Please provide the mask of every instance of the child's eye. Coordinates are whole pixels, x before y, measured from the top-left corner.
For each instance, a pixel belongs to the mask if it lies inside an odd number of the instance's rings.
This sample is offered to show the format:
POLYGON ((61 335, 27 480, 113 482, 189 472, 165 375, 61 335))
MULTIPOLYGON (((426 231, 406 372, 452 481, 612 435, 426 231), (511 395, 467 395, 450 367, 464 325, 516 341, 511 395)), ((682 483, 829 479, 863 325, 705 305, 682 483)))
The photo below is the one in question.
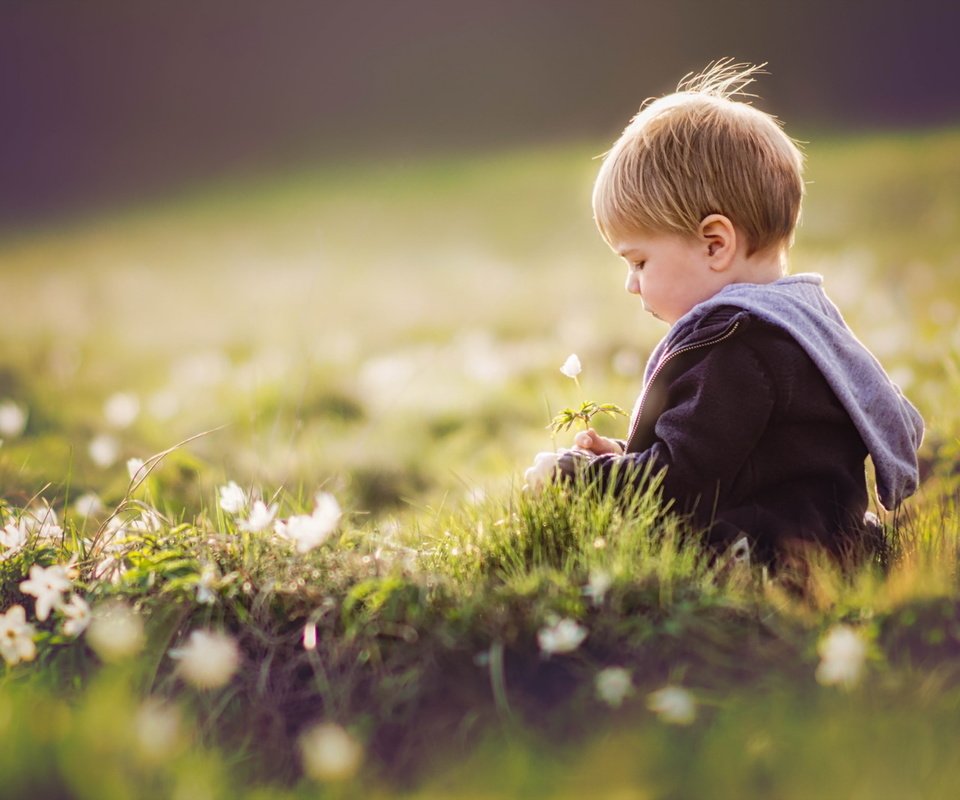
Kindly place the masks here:
POLYGON ((645 264, 645 259, 644 261, 634 262, 632 264, 633 269, 637 271, 638 271, 642 270, 645 264))

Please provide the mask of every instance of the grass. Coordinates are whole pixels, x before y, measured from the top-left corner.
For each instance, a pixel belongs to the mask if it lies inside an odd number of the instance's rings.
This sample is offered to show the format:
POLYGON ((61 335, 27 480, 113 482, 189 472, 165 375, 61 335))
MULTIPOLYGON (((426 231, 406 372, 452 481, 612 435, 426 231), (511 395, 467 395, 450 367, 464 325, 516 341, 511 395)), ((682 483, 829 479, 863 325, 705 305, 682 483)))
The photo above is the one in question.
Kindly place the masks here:
POLYGON ((53 506, 62 533, 33 532, 24 548, 0 561, 1 611, 20 603, 36 628, 36 659, 8 668, 0 685, 3 791, 10 796, 155 797, 446 796, 826 797, 949 796, 958 733, 957 448, 957 266, 950 239, 960 216, 960 133, 945 132, 818 141, 808 147, 810 186, 792 271, 818 270, 850 323, 916 401, 928 420, 923 488, 900 515, 884 519, 891 556, 845 575, 820 564, 801 600, 757 570, 717 571, 650 492, 624 507, 593 492, 522 494, 518 477, 534 453, 566 442, 545 430, 556 409, 585 399, 558 368, 570 351, 582 357, 584 394, 630 407, 644 357, 663 331, 621 293, 619 266, 591 229, 585 200, 599 145, 309 172, 256 186, 223 186, 199 195, 53 230, 25 232, 0 244, 8 309, 1 319, 0 394, 28 412, 25 429, 0 447, 4 526, 43 498, 53 506), (121 600, 146 628, 142 648, 128 658, 109 654, 90 633, 65 635, 61 610, 42 622, 20 584, 32 566, 70 563, 74 588, 97 610, 121 600), (311 512, 316 492, 332 492, 345 512, 325 543, 302 554, 289 541, 246 531, 217 504, 217 488, 231 479, 277 506, 280 519, 311 512), (188 647, 192 630, 227 631, 238 647, 239 669, 220 688, 196 688, 170 651, 188 647), (304 773, 300 736, 318 722, 335 723, 363 748, 363 764, 346 782, 304 773), (849 689, 818 684, 819 644, 838 625, 849 626, 867 649, 863 676, 849 689), (671 725, 648 708, 650 693, 669 685, 690 691, 697 714, 692 725, 671 725), (610 666, 629 669, 632 691, 616 709, 598 699, 595 681, 610 666), (571 652, 544 653, 542 634, 561 620, 575 621, 586 635, 571 652), (152 455, 203 431, 212 431, 170 451, 134 489, 123 462, 152 455), (108 419, 103 407, 117 393, 133 395, 138 411, 130 424, 108 419), (99 466, 88 447, 97 436, 112 439, 117 457, 99 466), (74 501, 94 491, 104 509, 81 514, 74 501))

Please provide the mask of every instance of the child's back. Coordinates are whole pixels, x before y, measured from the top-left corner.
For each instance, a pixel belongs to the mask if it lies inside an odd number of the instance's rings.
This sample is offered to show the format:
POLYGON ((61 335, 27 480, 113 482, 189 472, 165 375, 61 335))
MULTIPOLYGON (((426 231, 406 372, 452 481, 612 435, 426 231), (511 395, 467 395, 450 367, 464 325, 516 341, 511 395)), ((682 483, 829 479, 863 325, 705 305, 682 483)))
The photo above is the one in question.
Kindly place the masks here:
POLYGON ((560 471, 615 481, 619 492, 637 488, 648 474, 664 471, 664 494, 678 510, 690 513, 718 549, 746 534, 758 555, 768 558, 797 541, 820 541, 837 555, 860 544, 868 502, 864 463, 869 452, 875 464, 881 503, 892 509, 915 490, 922 420, 875 359, 851 333, 813 274, 784 277, 787 253, 800 210, 803 158, 771 117, 728 96, 748 83, 756 69, 720 64, 675 95, 660 99, 640 111, 604 160, 593 195, 598 227, 613 249, 628 262, 627 290, 640 295, 646 309, 672 326, 650 358, 627 441, 620 446, 591 432, 577 437, 579 449, 561 456, 560 471))

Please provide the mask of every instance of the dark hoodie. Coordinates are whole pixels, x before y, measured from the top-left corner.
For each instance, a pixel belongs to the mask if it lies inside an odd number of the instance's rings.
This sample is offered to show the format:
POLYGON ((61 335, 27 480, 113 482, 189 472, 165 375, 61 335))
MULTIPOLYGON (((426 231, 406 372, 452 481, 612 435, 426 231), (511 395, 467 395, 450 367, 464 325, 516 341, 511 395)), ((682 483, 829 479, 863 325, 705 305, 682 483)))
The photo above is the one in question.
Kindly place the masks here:
MULTIPOLYGON (((859 543, 868 502, 864 463, 868 452, 874 462, 880 501, 891 509, 916 490, 918 479, 916 453, 923 433, 922 418, 846 325, 838 311, 822 291, 820 275, 794 275, 766 285, 733 284, 694 308, 674 324, 649 359, 643 391, 634 409, 625 455, 595 457, 579 467, 603 482, 615 480, 619 492, 638 487, 644 475, 664 470, 664 496, 708 531, 708 541, 720 549, 746 533, 759 557, 770 557, 786 539, 817 540, 838 554, 859 543)), ((580 459, 573 455, 561 457, 560 469, 569 472, 580 459)))

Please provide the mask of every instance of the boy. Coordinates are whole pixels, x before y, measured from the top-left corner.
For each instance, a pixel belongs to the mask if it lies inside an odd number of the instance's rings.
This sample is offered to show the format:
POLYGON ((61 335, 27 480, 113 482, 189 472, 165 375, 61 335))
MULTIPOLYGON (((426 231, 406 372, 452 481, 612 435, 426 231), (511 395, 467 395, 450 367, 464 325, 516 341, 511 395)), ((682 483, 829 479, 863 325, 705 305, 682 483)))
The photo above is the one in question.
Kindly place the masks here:
POLYGON ((917 451, 924 431, 921 417, 865 347, 856 339, 822 289, 819 275, 785 276, 787 252, 798 220, 803 190, 801 152, 771 116, 735 99, 761 68, 724 61, 680 85, 677 92, 644 105, 605 157, 594 187, 593 208, 599 230, 610 247, 627 262, 626 290, 640 297, 645 310, 672 326, 648 360, 642 392, 634 408, 627 439, 621 443, 587 431, 577 435, 574 450, 562 451, 556 468, 568 479, 576 474, 623 492, 640 488, 646 475, 664 471, 663 495, 706 532, 706 544, 719 553, 746 536, 752 555, 766 562, 816 541, 838 556, 863 549, 868 501, 864 462, 868 453, 874 462, 880 503, 893 510, 918 487, 917 451))

